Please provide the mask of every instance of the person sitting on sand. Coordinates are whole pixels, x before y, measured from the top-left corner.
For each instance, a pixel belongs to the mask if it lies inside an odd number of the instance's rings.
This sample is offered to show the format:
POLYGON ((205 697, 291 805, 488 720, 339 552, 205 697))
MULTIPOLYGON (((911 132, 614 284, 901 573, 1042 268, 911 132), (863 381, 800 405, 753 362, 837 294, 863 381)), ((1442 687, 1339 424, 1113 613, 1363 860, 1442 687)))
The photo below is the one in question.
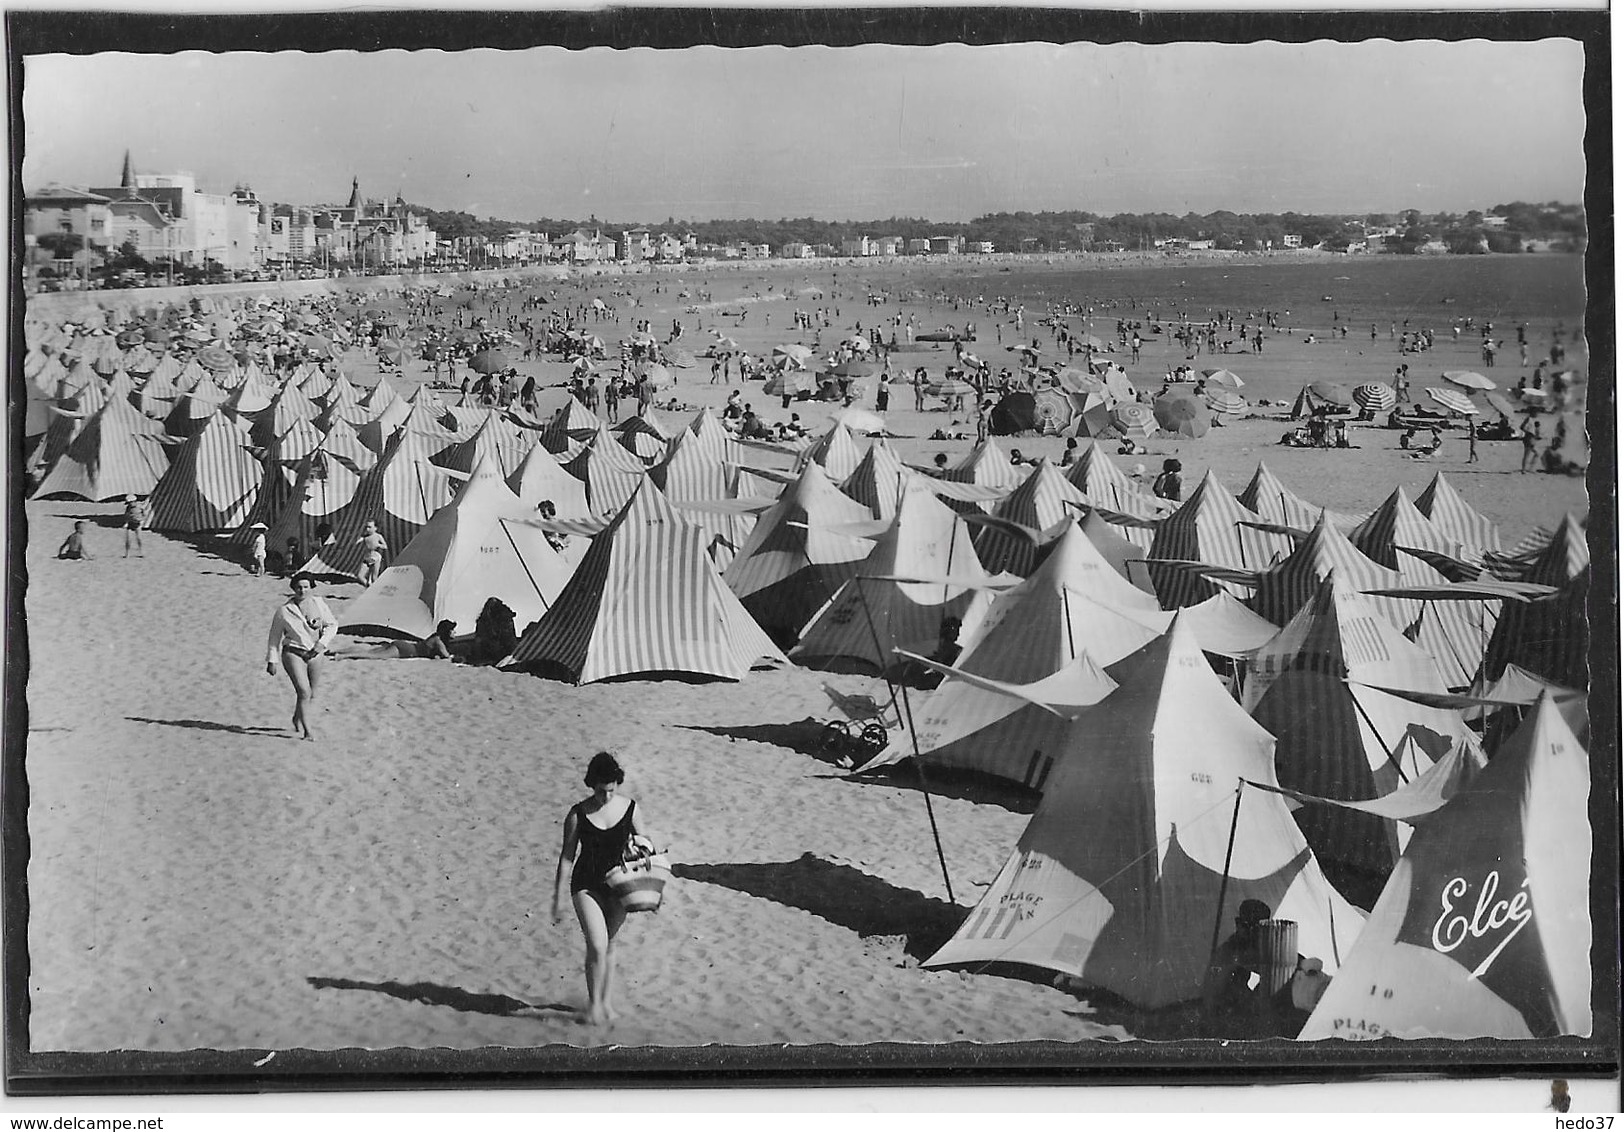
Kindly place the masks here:
POLYGON ((1267 1000, 1257 989, 1264 974, 1261 925, 1270 918, 1271 908, 1262 900, 1246 899, 1241 902, 1234 919, 1235 930, 1214 952, 1203 989, 1203 1008, 1211 1020, 1219 1020, 1254 1014, 1265 1006, 1267 1000))
POLYGON ((60 560, 93 560, 93 555, 89 552, 85 539, 87 525, 84 520, 79 520, 74 523, 73 528, 59 548, 56 557, 60 560))
POLYGON ((387 642, 375 646, 355 645, 345 646, 332 650, 331 655, 343 659, 409 659, 416 658, 439 659, 452 659, 451 641, 455 628, 455 622, 444 620, 437 625, 435 632, 423 641, 408 640, 387 642))
POLYGON ((515 612, 498 598, 493 596, 487 599, 476 619, 473 642, 468 651, 467 662, 473 665, 496 665, 512 654, 518 640, 515 612))
POLYGON ((614 1008, 614 941, 626 917, 625 909, 606 881, 609 872, 621 864, 628 845, 652 849, 652 842, 640 831, 635 800, 617 793, 624 780, 624 771, 614 756, 601 750, 590 759, 583 781, 593 794, 570 808, 565 818, 561 851, 556 872, 551 914, 555 923, 562 922, 562 889, 568 875, 570 895, 585 939, 588 1003, 583 1022, 596 1026, 613 1021, 618 1016, 614 1008))

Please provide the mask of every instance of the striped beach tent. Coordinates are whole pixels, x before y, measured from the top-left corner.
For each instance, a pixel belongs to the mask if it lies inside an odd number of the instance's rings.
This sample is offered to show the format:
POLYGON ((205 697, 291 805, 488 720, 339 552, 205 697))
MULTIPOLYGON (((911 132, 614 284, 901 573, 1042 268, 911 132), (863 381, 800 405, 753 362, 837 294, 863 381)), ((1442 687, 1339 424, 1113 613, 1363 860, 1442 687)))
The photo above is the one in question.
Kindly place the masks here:
POLYGON ((836 421, 826 433, 802 452, 797 459, 793 469, 798 472, 808 461, 820 464, 834 482, 845 482, 856 472, 863 458, 863 451, 849 427, 843 421, 836 421))
POLYGON ((1561 586, 1584 572, 1590 565, 1590 554, 1585 531, 1575 515, 1569 511, 1555 529, 1521 580, 1548 585, 1561 586))
POLYGON ((1419 825, 1339 973, 1308 1019, 1299 1039, 1468 1038, 1530 1039, 1592 1034, 1592 972, 1590 775, 1588 759, 1548 696, 1472 782, 1419 825))
POLYGON ((375 417, 393 402, 401 399, 398 393, 385 377, 380 375, 376 383, 362 393, 357 403, 361 408, 366 409, 369 417, 375 417))
MULTIPOLYGON (((514 429, 493 413, 485 419, 475 433, 460 442, 441 448, 430 457, 433 463, 450 470, 470 474, 481 463, 489 458, 504 477, 518 468, 526 453, 524 442, 514 429)), ((420 429, 418 435, 427 442, 428 438, 420 429)))
MULTIPOLYGON (((1014 491, 1028 476, 1027 468, 1010 464, 1009 456, 991 437, 976 445, 963 460, 945 470, 940 477, 944 481, 970 483, 993 488, 1004 494, 1014 491)), ((962 513, 973 510, 992 511, 997 501, 989 500, 984 502, 949 502, 949 506, 962 513)))
MULTIPOLYGON (((896 514, 901 497, 907 489, 921 479, 918 473, 904 465, 884 437, 873 442, 850 475, 841 484, 841 490, 867 507, 872 518, 888 520, 896 514)), ((827 463, 824 469, 834 475, 827 463)))
POLYGON ((702 449, 716 458, 729 463, 742 464, 744 459, 742 446, 724 429, 708 408, 700 408, 686 428, 698 438, 702 449))
POLYGON ((1084 651, 1105 666, 1138 649, 1167 628, 1171 617, 1157 609, 1153 598, 1132 588, 1110 569, 1075 524, 1057 541, 1056 550, 1031 577, 997 595, 979 624, 961 636, 962 651, 955 666, 970 674, 1025 685, 1052 674, 1084 651), (1124 591, 1131 590, 1138 598, 1128 598, 1124 591))
POLYGON ((959 623, 958 639, 975 631, 990 601, 990 591, 978 587, 986 578, 963 519, 940 502, 922 482, 906 486, 894 516, 858 569, 806 626, 791 658, 814 668, 846 664, 871 672, 887 672, 899 663, 894 650, 901 649, 923 655, 935 654, 950 620, 959 623))
POLYGON ((189 391, 175 401, 163 421, 166 432, 172 437, 183 440, 196 434, 210 417, 221 409, 226 395, 209 380, 206 388, 189 391))
POLYGON ((182 445, 168 469, 154 489, 150 500, 153 530, 186 534, 230 529, 250 520, 264 476, 264 466, 251 449, 251 439, 241 423, 223 414, 215 414, 206 424, 203 430, 182 445))
MULTIPOLYGON (((281 554, 291 538, 298 543, 301 557, 307 557, 306 550, 320 545, 324 538, 317 532, 330 532, 336 518, 353 499, 361 477, 348 463, 330 456, 323 441, 288 470, 273 452, 254 511, 248 518, 249 524, 256 521, 266 523, 268 548, 281 554), (286 482, 286 475, 291 470, 293 477, 291 485, 286 482)), ((246 537, 246 526, 239 532, 238 539, 246 537)))
POLYGON ((649 470, 649 475, 671 503, 682 511, 685 518, 709 535, 708 547, 718 569, 725 570, 748 536, 756 521, 754 510, 728 508, 727 503, 738 500, 738 468, 727 464, 709 454, 701 440, 687 429, 679 429, 664 459, 649 470))
MULTIPOLYGON (((1407 586, 1435 585, 1447 579, 1421 556, 1408 551, 1420 551, 1462 561, 1472 556, 1471 551, 1443 533, 1414 506, 1404 488, 1400 485, 1348 537, 1363 554, 1381 565, 1397 570, 1407 586)), ((1464 688, 1473 682, 1500 613, 1501 601, 1468 600, 1424 602, 1418 625, 1408 634, 1434 657, 1450 688, 1464 688)))
POLYGON ((1479 557, 1486 551, 1499 551, 1501 547, 1500 533, 1495 524, 1470 506, 1440 471, 1432 479, 1415 502, 1417 510, 1446 538, 1462 545, 1479 557))
POLYGON ((542 443, 535 443, 507 479, 507 484, 525 506, 533 510, 544 500, 551 501, 559 519, 583 519, 590 516, 584 482, 567 473, 542 443))
POLYGON ((141 414, 124 398, 109 400, 84 423, 60 457, 50 467, 34 493, 36 498, 76 497, 95 502, 118 499, 127 494, 148 497, 169 468, 169 458, 162 440, 162 426, 141 414))
POLYGON ((404 430, 414 434, 425 444, 433 456, 439 456, 446 450, 459 442, 459 437, 443 423, 450 417, 442 410, 438 410, 426 402, 415 405, 397 399, 379 416, 364 423, 355 429, 355 434, 362 445, 372 452, 381 453, 395 432, 404 430))
POLYGON ((1074 715, 1104 699, 1118 685, 1085 653, 1080 653, 1055 673, 1027 684, 1014 684, 966 674, 962 670, 946 667, 947 679, 935 689, 915 699, 903 714, 904 729, 892 732, 887 746, 860 768, 865 772, 915 756, 931 767, 986 773, 1042 792, 1074 715))
POLYGON ((406 545, 441 507, 449 502, 459 481, 443 469, 429 462, 426 451, 404 433, 398 433, 375 465, 362 475, 349 502, 331 518, 332 539, 315 548, 305 568, 314 573, 351 578, 359 571, 364 553, 359 543, 368 521, 374 522, 389 546, 386 563, 406 545))
POLYGON ((605 424, 578 399, 571 395, 556 411, 542 430, 541 442, 556 456, 562 456, 565 464, 578 453, 584 445, 590 444, 605 424))
MULTIPOLYGON (((345 463, 358 474, 363 473, 377 464, 378 454, 364 444, 354 426, 342 419, 337 419, 324 429, 323 449, 330 456, 345 463)), ((393 439, 403 438, 407 434, 397 433, 393 439)))
MULTIPOLYGON (((1317 593, 1325 579, 1334 572, 1346 587, 1357 592, 1402 586, 1403 581, 1398 571, 1383 567, 1362 554, 1325 516, 1314 521, 1307 537, 1296 543, 1291 553, 1277 564, 1259 573, 1256 588, 1250 603, 1253 610, 1276 625, 1283 626, 1317 593)), ((1397 630, 1402 631, 1416 621, 1421 611, 1418 603, 1401 599, 1372 597, 1367 599, 1384 613, 1397 630)))
POLYGON ((271 388, 260 378, 247 377, 230 391, 222 405, 222 410, 240 419, 250 420, 271 407, 275 390, 271 388))
POLYGON ((487 455, 448 504, 440 508, 361 594, 345 604, 337 613, 341 629, 380 628, 422 639, 431 635, 441 620, 451 620, 469 632, 487 600, 496 596, 514 611, 517 625, 524 626, 540 618, 560 594, 573 569, 549 543, 543 531, 532 524, 536 512, 524 506, 503 481, 498 465, 487 455))
POLYGON ((621 445, 647 467, 653 467, 667 455, 676 430, 672 431, 649 410, 647 414, 637 414, 627 418, 610 429, 621 445))
MULTIPOLYGON (((993 518, 1022 526, 1032 531, 1047 532, 1062 522, 1073 523, 1089 510, 1086 498, 1046 459, 1040 459, 1023 481, 991 509, 993 518)), ((1033 571, 1040 556, 1038 545, 1023 534, 995 524, 988 524, 975 529, 974 541, 979 557, 990 572, 1006 571, 1025 577, 1033 571)))
POLYGON ((804 626, 854 574, 875 546, 870 538, 850 533, 846 529, 866 529, 875 523, 866 507, 838 490, 820 464, 809 461, 792 484, 786 486, 773 506, 761 515, 725 571, 724 579, 745 607, 776 642, 793 643, 804 626))
POLYGON ((1499 680, 1513 664, 1561 686, 1587 689, 1590 685, 1590 612, 1588 608, 1590 569, 1588 563, 1576 575, 1562 583, 1555 594, 1524 603, 1507 601, 1485 646, 1480 679, 1499 680))
POLYGON ((1261 459, 1250 481, 1237 498, 1241 505, 1256 513, 1264 522, 1282 525, 1305 531, 1312 529, 1322 514, 1326 514, 1337 528, 1345 533, 1355 528, 1361 520, 1360 517, 1330 511, 1303 499, 1288 489, 1261 459))
POLYGON ((592 438, 577 449, 574 458, 560 462, 567 472, 584 483, 589 506, 593 514, 603 516, 618 513, 646 477, 647 468, 618 443, 606 427, 600 423, 592 438))
POLYGON ((319 408, 293 382, 286 382, 274 395, 267 410, 257 415, 252 424, 250 431, 256 442, 267 447, 275 437, 284 435, 298 422, 313 422, 319 414, 319 408))
MULTIPOLYGON (((1281 785, 1319 797, 1360 801, 1385 795, 1420 776, 1456 742, 1473 742, 1459 711, 1422 705, 1385 689, 1427 693, 1445 693, 1444 680, 1430 656, 1403 636, 1367 598, 1343 586, 1335 573, 1323 580, 1309 603, 1248 662, 1242 703, 1276 738, 1275 761, 1281 785)), ((1296 816, 1322 863, 1342 880, 1344 894, 1369 902, 1400 855, 1399 831, 1393 823, 1359 811, 1317 806, 1303 808, 1296 816)))
POLYGON ((707 553, 705 534, 681 516, 645 476, 615 517, 593 543, 555 603, 519 640, 512 659, 514 666, 560 674, 577 684, 637 675, 699 675, 739 681, 755 666, 786 663, 784 656, 726 586, 707 553))
POLYGON ((1114 523, 1122 538, 1148 552, 1154 540, 1154 523, 1167 513, 1167 508, 1118 467, 1097 443, 1091 441, 1080 448, 1077 460, 1065 477, 1090 502, 1108 513, 1105 518, 1118 514, 1140 521, 1139 523, 1114 523))
POLYGON ((1194 605, 1210 597, 1228 584, 1211 581, 1197 574, 1157 565, 1156 559, 1203 563, 1240 570, 1261 571, 1288 555, 1293 547, 1290 537, 1264 532, 1246 524, 1260 522, 1258 515, 1241 505, 1209 470, 1188 498, 1157 526, 1149 557, 1149 572, 1165 609, 1194 605))
POLYGON ((1298 923, 1298 949, 1333 969, 1359 932, 1362 917, 1327 882, 1280 795, 1239 786, 1243 780, 1273 785, 1272 737, 1238 707, 1208 665, 1182 614, 1168 632, 1106 670, 1119 687, 1071 723, 1045 787, 1043 799, 1002 869, 950 941, 923 963, 927 968, 1013 962, 1065 974, 1141 1007, 1156 1008, 1199 998, 1211 959, 1213 924, 1230 922, 1244 899, 1262 899, 1278 917, 1298 923))

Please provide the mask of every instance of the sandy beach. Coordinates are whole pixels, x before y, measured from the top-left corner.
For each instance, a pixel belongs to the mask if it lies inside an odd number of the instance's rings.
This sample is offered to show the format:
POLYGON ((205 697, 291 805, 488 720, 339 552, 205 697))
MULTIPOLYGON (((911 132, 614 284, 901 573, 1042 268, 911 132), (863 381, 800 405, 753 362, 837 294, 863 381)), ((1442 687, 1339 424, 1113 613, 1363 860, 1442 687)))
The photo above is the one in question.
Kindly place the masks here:
MULTIPOLYGON (((32 1051, 643 1045, 1113 1041, 1131 1036, 1124 1019, 1032 978, 920 970, 991 882, 1028 820, 1032 800, 949 781, 931 795, 955 898, 948 902, 918 779, 905 767, 888 779, 855 781, 813 753, 805 720, 836 717, 822 684, 850 693, 884 690, 878 680, 792 668, 754 673, 738 684, 634 681, 577 687, 528 675, 430 662, 328 664, 311 744, 292 740, 287 682, 263 670, 264 633, 286 584, 251 574, 220 544, 145 534, 145 557, 123 558, 118 505, 35 499, 25 505, 29 836, 29 1046, 32 1051), (658 914, 631 916, 617 948, 623 1019, 601 1031, 575 1024, 584 999, 579 927, 548 914, 563 821, 593 751, 618 752, 640 811, 670 851, 676 877, 658 914), (93 562, 53 559, 74 520, 91 517, 93 562)), ((615 295, 617 318, 592 328, 613 346, 643 317, 662 340, 678 318, 695 354, 720 330, 755 355, 812 336, 790 332, 792 311, 831 308, 823 347, 882 316, 912 315, 920 328, 978 322, 977 352, 997 369, 1017 367, 1011 344, 1053 337, 1030 299, 1022 332, 971 305, 986 265, 853 267, 842 263, 556 280, 554 306, 615 295), (866 305, 869 290, 958 296, 866 305)), ((1500 529, 1507 545, 1588 505, 1583 479, 1519 474, 1520 444, 1482 441, 1474 465, 1458 428, 1431 462, 1408 459, 1391 430, 1354 425, 1347 451, 1281 448, 1284 407, 1269 405, 1198 440, 1150 439, 1144 456, 1112 456, 1122 468, 1180 457, 1190 486, 1209 470, 1238 493, 1262 459, 1295 492, 1332 510, 1365 513, 1401 484, 1414 496, 1439 470, 1500 529)), ((1464 303, 1423 312, 1441 332, 1433 353, 1401 359, 1386 330, 1325 339, 1331 313, 1315 301, 1256 353, 1198 357, 1244 375, 1248 398, 1287 402, 1306 381, 1383 381, 1408 360, 1417 392, 1445 369, 1477 369, 1475 339, 1443 332, 1464 303)), ((937 409, 915 412, 911 388, 895 385, 887 419, 897 453, 920 466, 942 451, 955 463, 973 447, 974 421, 937 409), (973 439, 931 441, 935 429, 960 429, 973 439)), ((672 423, 726 401, 704 358, 678 374, 672 423)), ((1184 353, 1161 339, 1127 373, 1151 390, 1184 353)), ((567 365, 552 359, 518 364, 546 385, 543 414, 562 402, 567 365)), ((1122 269, 1166 274, 1161 294, 1132 296, 1171 311, 1189 264, 1122 269)), ((1058 460, 1061 437, 1010 437, 999 445, 1058 460)), ((1534 343, 1583 312, 1528 311, 1534 343)), ((341 367, 360 386, 378 380, 376 359, 351 350, 341 367)), ((952 350, 928 349, 893 359, 940 375, 952 350)), ((415 360, 389 381, 404 395, 432 376, 415 360)), ((1107 339, 1128 307, 1101 307, 1087 329, 1107 339)), ((809 401, 792 407, 816 434, 835 406, 809 401)), ((745 395, 770 422, 788 415, 752 384, 745 395)), ((762 467, 788 469, 792 451, 751 449, 762 467)), ((1128 294, 1103 270, 1094 294, 1127 302, 1128 294)), ((1490 374, 1508 385, 1519 371, 1514 348, 1490 374)), ((361 591, 354 584, 321 587, 334 606, 361 591)), ((1357 329, 1378 316, 1356 307, 1341 312, 1357 329)), ((1567 364, 1587 364, 1576 343, 1567 364)))

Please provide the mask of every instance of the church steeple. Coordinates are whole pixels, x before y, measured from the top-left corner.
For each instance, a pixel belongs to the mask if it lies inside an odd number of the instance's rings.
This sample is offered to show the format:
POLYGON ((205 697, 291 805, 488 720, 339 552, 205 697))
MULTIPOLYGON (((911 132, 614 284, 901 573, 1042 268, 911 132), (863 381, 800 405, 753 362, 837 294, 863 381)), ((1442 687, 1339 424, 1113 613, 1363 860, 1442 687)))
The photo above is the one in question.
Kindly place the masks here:
POLYGON ((123 161, 123 166, 120 185, 122 189, 129 193, 134 193, 137 186, 130 151, 126 150, 123 161))
POLYGON ((362 206, 362 201, 359 189, 358 176, 352 177, 352 192, 347 207, 351 209, 359 210, 362 206))

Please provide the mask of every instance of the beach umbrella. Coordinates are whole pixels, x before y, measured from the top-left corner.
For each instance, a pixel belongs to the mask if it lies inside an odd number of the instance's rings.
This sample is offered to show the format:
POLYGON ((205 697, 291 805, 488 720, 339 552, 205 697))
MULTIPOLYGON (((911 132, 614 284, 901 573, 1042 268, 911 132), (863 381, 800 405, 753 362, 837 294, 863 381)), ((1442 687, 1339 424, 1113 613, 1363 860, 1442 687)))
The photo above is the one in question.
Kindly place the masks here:
POLYGON ((1474 403, 1464 394, 1456 390, 1429 386, 1426 391, 1429 397, 1453 414, 1467 416, 1477 415, 1480 411, 1474 403))
POLYGON ((717 333, 712 348, 713 352, 719 351, 730 352, 735 352, 739 350, 739 343, 730 337, 717 333))
POLYGON ((1108 344, 1095 335, 1087 334, 1075 340, 1087 350, 1097 352, 1103 352, 1110 349, 1108 344))
POLYGON ((500 350, 493 347, 482 350, 474 354, 469 360, 468 364, 470 369, 477 373, 484 374, 491 374, 500 372, 508 368, 511 364, 509 358, 500 350))
POLYGON ((859 378, 871 376, 877 372, 879 367, 871 363, 849 361, 827 369, 827 375, 843 379, 859 378))
POLYGON ((1485 399, 1489 404, 1493 408, 1504 417, 1513 417, 1519 412, 1518 408, 1502 394, 1493 391, 1485 393, 1485 399))
POLYGON ((870 348, 870 342, 866 337, 860 334, 854 334, 843 341, 843 345, 847 346, 854 349, 865 351, 870 348))
POLYGON ((1354 404, 1351 392, 1344 386, 1340 384, 1326 381, 1317 381, 1310 384, 1309 389, 1319 399, 1334 406, 1346 408, 1354 404))
POLYGON ((1207 383, 1234 389, 1238 389, 1244 386, 1245 382, 1237 375, 1226 369, 1216 368, 1201 371, 1203 377, 1207 383))
POLYGON ((797 368, 804 368, 806 362, 812 358, 813 352, 809 347, 797 343, 775 346, 773 350, 773 357, 777 360, 781 360, 797 368))
POLYGON ((927 383, 926 389, 931 395, 946 397, 975 394, 975 387, 965 380, 958 378, 944 378, 938 382, 927 383))
POLYGON ((633 345, 639 345, 648 346, 655 345, 657 341, 653 335, 646 332, 635 332, 627 337, 626 343, 633 345))
POLYGON ((1060 388, 1072 393, 1090 394, 1105 392, 1104 380, 1098 376, 1073 367, 1064 367, 1053 375, 1053 381, 1060 388))
POLYGON ((219 346, 209 346, 199 351, 195 356, 195 360, 205 368, 215 373, 227 373, 237 365, 234 355, 223 347, 219 346))
POLYGON ((145 333, 139 329, 121 331, 116 337, 116 342, 119 347, 129 349, 140 345, 146 341, 145 333))
POLYGON ((1248 403, 1245 398, 1233 391, 1220 389, 1216 391, 1209 392, 1206 396, 1207 403, 1216 413, 1234 415, 1244 412, 1248 407, 1248 403))
POLYGON ((1022 344, 1009 347, 1009 350, 1028 356, 1034 359, 1040 355, 1042 351, 1038 347, 1022 344))
POLYGON ((793 396, 804 392, 811 393, 816 391, 818 384, 817 376, 809 371, 785 368, 773 374, 763 386, 764 394, 775 396, 793 396))
POLYGON ((1396 406, 1397 400, 1396 392, 1390 384, 1378 382, 1372 382, 1359 385, 1353 391, 1353 399, 1361 408, 1374 413, 1388 413, 1396 406))
POLYGON ((1154 412, 1147 406, 1134 402, 1120 405, 1113 410, 1110 417, 1111 424, 1128 437, 1147 438, 1154 434, 1157 429, 1157 421, 1154 412))
POLYGON ((1069 425, 1076 414, 1077 410, 1070 397, 1064 391, 1052 388, 1041 390, 1034 394, 1034 408, 1040 432, 1049 435, 1058 435, 1069 425))
POLYGON ((1445 371, 1442 375, 1445 381, 1464 388, 1479 390, 1492 390, 1497 388, 1497 383, 1483 375, 1472 371, 1445 371))
POLYGON ((1159 426, 1167 432, 1190 438, 1198 438, 1208 431, 1211 421, 1211 409, 1196 397, 1185 395, 1175 395, 1158 398, 1152 406, 1154 416, 1159 426))
POLYGON ((391 338, 382 338, 377 345, 377 352, 380 359, 393 364, 400 364, 405 360, 407 353, 405 346, 401 341, 391 338))

